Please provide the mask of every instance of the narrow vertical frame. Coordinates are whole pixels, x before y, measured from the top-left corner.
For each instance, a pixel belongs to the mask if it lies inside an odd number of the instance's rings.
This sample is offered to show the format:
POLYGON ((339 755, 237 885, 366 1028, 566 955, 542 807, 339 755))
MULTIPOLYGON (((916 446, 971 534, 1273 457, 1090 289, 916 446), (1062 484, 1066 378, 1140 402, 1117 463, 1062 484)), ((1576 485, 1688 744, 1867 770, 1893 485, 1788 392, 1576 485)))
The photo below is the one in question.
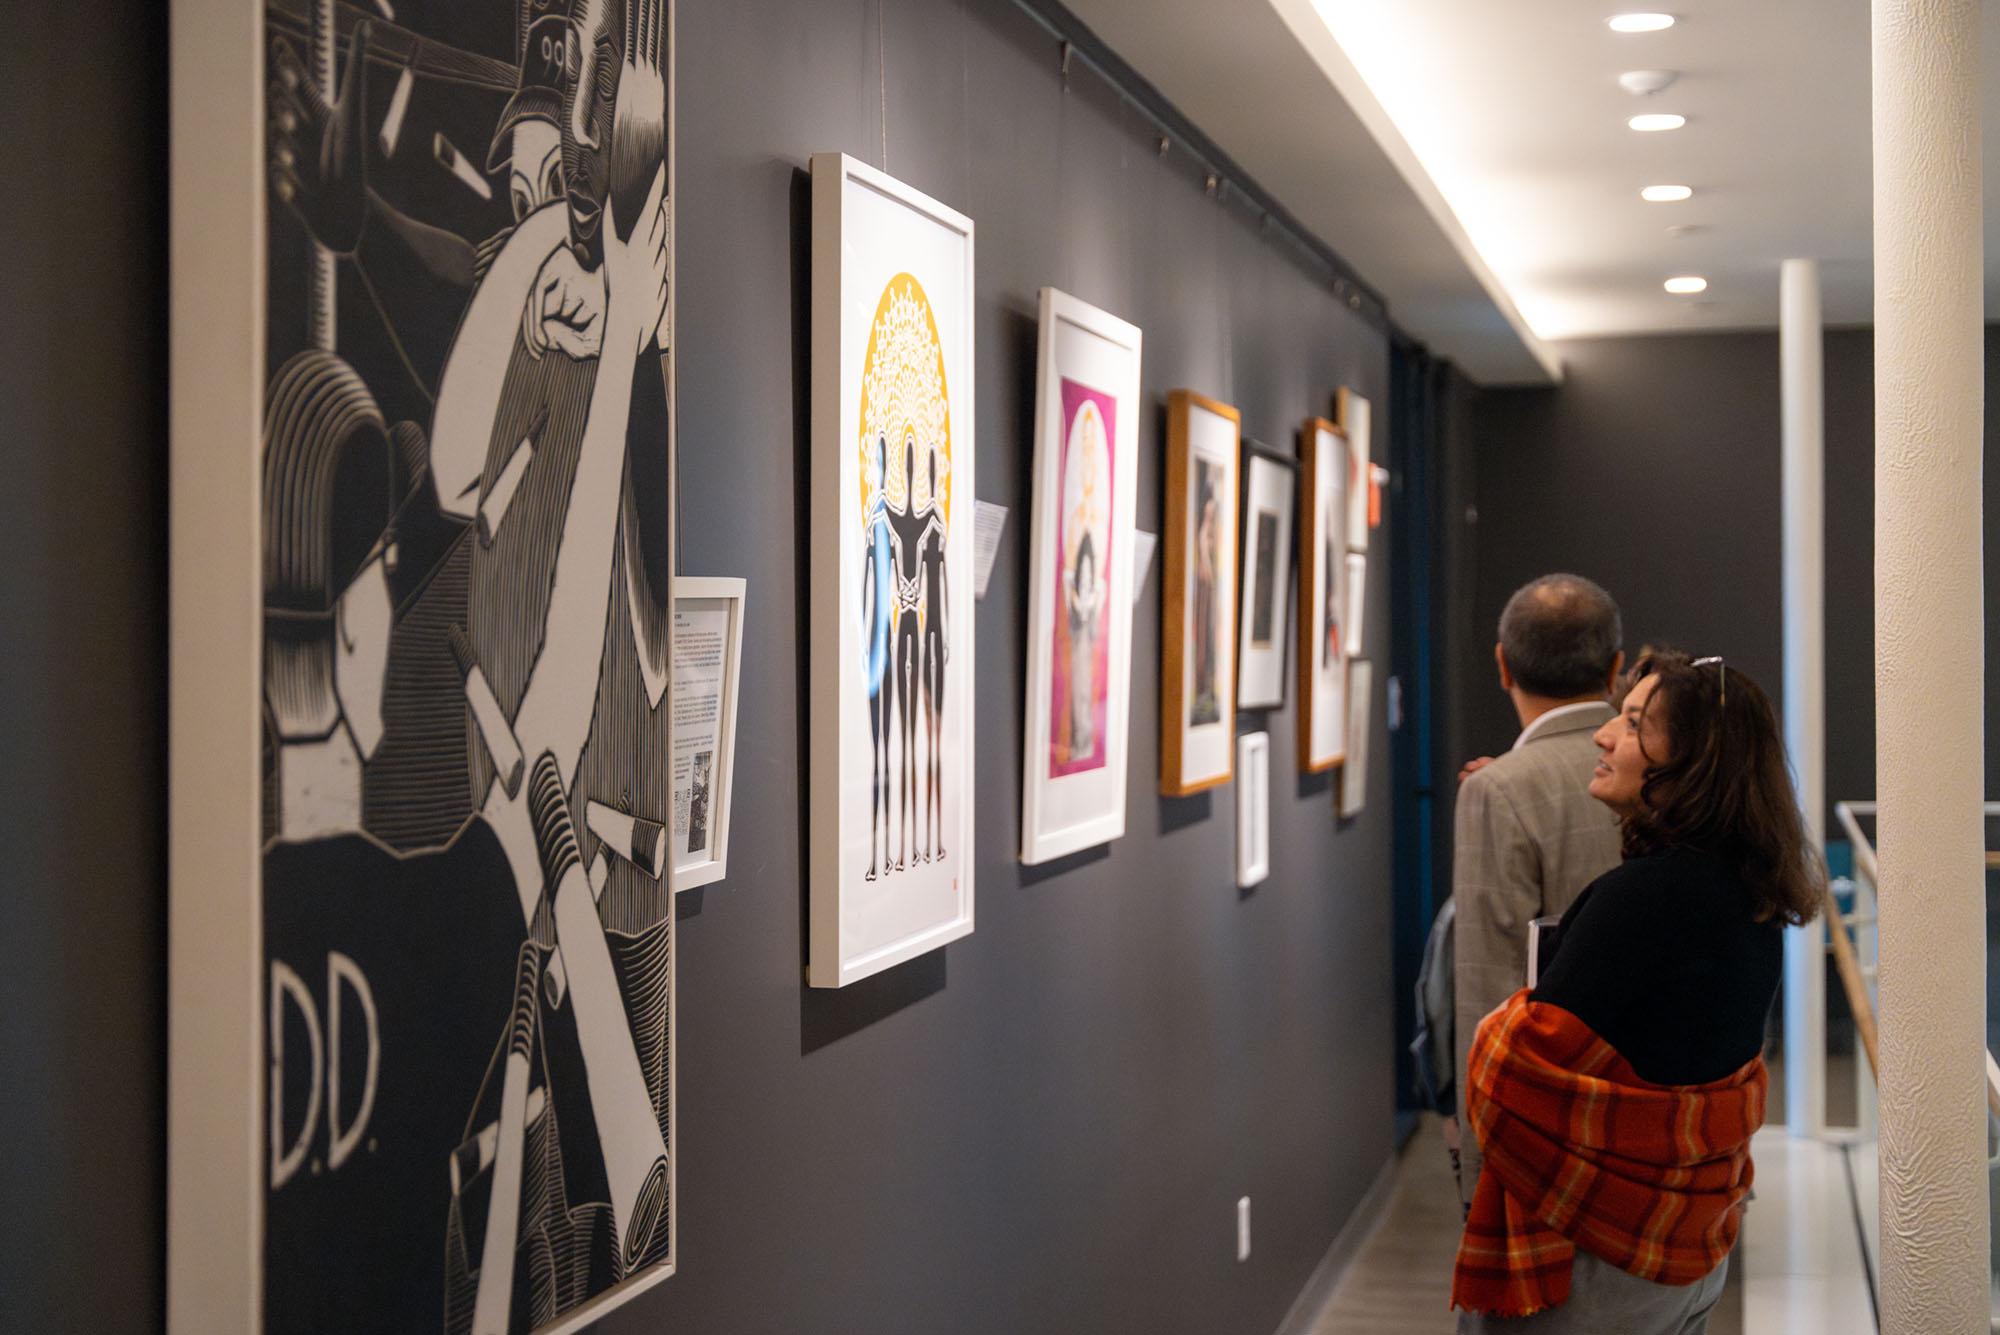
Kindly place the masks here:
POLYGON ((1237 737, 1237 803, 1236 880, 1238 887, 1246 889, 1265 881, 1270 873, 1271 854, 1270 833, 1270 734, 1262 731, 1237 737))
POLYGON ((1299 468, 1297 459, 1246 438, 1242 443, 1243 473, 1239 528, 1241 543, 1236 662, 1238 708, 1263 710, 1283 708, 1289 676, 1285 659, 1292 608, 1293 549, 1297 526, 1299 468), (1258 603, 1258 584, 1268 578, 1271 597, 1269 613, 1274 622, 1266 642, 1253 640, 1258 603), (1274 538, 1267 569, 1259 527, 1268 517, 1274 538))
POLYGON ((1340 429, 1347 440, 1349 460, 1347 487, 1348 519, 1346 527, 1346 539, 1349 550, 1366 551, 1370 543, 1370 512, 1369 497, 1373 485, 1372 458, 1372 410, 1369 400, 1346 386, 1337 391, 1336 414, 1340 429))
POLYGON ((1348 466, 1347 442, 1339 426, 1325 418, 1309 418, 1300 429, 1301 480, 1299 509, 1298 620, 1297 670, 1299 679, 1298 760, 1301 773, 1321 773, 1341 762, 1347 750, 1348 621, 1345 578, 1348 466))
POLYGON ((1236 576, 1238 493, 1240 466, 1240 415, 1237 409, 1189 390, 1176 388, 1168 397, 1168 445, 1163 576, 1161 794, 1181 797, 1227 782, 1232 774, 1235 703, 1236 576), (1202 468, 1211 476, 1209 558, 1212 569, 1204 582, 1197 549, 1204 517, 1192 513, 1200 494, 1196 474, 1202 468), (1197 628, 1197 618, 1207 609, 1211 624, 1197 628), (1205 661, 1197 635, 1208 638, 1205 661), (1212 705, 1202 699, 1204 685, 1213 697, 1212 705), (1196 680, 1206 669, 1207 683, 1196 680))
POLYGON ((1338 795, 1338 809, 1342 819, 1353 819, 1365 808, 1367 797, 1367 784, 1372 722, 1372 661, 1355 657, 1348 663, 1349 681, 1349 747, 1342 766, 1338 795))

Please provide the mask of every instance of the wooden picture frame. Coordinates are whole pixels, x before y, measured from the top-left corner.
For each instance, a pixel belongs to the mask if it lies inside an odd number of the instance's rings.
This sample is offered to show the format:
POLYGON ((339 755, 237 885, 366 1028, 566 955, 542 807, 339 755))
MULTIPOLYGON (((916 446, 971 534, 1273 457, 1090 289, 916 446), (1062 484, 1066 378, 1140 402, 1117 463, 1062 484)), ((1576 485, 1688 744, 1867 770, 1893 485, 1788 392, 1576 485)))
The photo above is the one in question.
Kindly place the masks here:
POLYGON ((812 156, 812 453, 809 705, 808 983, 837 988, 940 947, 974 927, 974 227, 970 218, 844 153, 812 156))
POLYGON ((675 541, 673 19, 671 0, 636 0, 580 36, 603 66, 578 85, 558 58, 578 20, 486 0, 488 25, 430 14, 391 23, 346 5, 187 0, 171 13, 171 605, 166 1329, 174 1334, 459 1328, 560 1334, 591 1324, 673 1274, 677 1255, 674 907, 669 883, 588 827, 588 804, 622 799, 637 817, 664 814, 673 707, 669 645, 675 541), (546 171, 570 112, 579 87, 617 103, 618 128, 580 153, 591 183, 568 196, 546 171), (467 282, 391 290, 377 279, 409 261, 388 200, 423 201, 425 243, 466 261, 467 282), (367 141, 370 224, 313 203, 336 185, 319 150, 339 130, 367 141), (521 1188, 533 1173, 589 1185, 565 1202, 521 1188), (529 163, 516 215, 506 183, 525 154, 529 163), (512 32, 505 59, 487 53, 490 32, 512 32))
POLYGON ((1297 673, 1299 681, 1298 762, 1301 773, 1322 773, 1340 763, 1347 751, 1347 666, 1348 655, 1345 569, 1348 477, 1347 443, 1338 425, 1326 418, 1308 418, 1300 429, 1301 474, 1299 524, 1297 673))
POLYGON ((1168 396, 1168 445, 1164 545, 1161 793, 1181 797, 1227 782, 1232 774, 1235 697, 1233 674, 1236 631, 1236 532, 1240 462, 1240 415, 1235 408, 1189 390, 1176 388, 1168 396))
POLYGON ((727 874, 733 796, 740 676, 747 581, 740 578, 675 578, 675 694, 681 705, 672 758, 673 796, 671 824, 660 833, 675 893, 722 880, 727 874))
POLYGON ((1134 595, 1133 533, 1137 491, 1141 334, 1139 328, 1056 289, 1041 289, 1030 556, 1020 860, 1031 866, 1123 835, 1130 724, 1131 644, 1134 595))
POLYGON ((1244 470, 1240 522, 1242 544, 1237 653, 1237 705, 1239 709, 1272 709, 1284 706, 1289 672, 1286 657, 1292 598, 1293 540, 1296 523, 1299 467, 1297 459, 1246 438, 1243 443, 1244 470))

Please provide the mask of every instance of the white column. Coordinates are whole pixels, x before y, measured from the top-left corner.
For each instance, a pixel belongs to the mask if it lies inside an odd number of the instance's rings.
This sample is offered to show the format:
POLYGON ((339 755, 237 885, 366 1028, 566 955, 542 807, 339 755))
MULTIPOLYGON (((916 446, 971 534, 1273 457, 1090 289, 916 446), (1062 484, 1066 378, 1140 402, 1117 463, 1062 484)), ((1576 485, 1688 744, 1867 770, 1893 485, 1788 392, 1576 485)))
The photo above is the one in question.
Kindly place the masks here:
MULTIPOLYGON (((1815 847, 1824 848, 1825 784, 1824 645, 1824 442, 1822 318, 1817 265, 1809 259, 1786 259, 1781 266, 1780 341, 1782 400, 1784 727, 1808 830, 1815 847)), ((1785 934, 1784 1074, 1787 1127, 1794 1136, 1815 1136, 1825 1128, 1825 925, 1817 920, 1785 934)))
POLYGON ((1978 0, 1873 0, 1873 35, 1876 360, 1876 662, 1880 893, 1882 1330, 1889 1335, 1944 1335, 1989 1329, 1989 1271, 1984 1073, 1983 642, 1981 497, 1983 283, 1978 0))

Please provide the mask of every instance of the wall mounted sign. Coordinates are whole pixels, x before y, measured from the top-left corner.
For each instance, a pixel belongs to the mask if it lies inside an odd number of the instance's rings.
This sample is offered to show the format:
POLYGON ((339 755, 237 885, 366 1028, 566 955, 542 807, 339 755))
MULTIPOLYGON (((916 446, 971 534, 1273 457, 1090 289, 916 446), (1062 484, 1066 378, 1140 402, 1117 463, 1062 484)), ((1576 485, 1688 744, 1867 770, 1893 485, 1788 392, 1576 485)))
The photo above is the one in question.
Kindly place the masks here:
POLYGON ((671 861, 673 889, 677 892, 720 880, 727 875, 746 582, 741 579, 679 577, 675 579, 673 785, 672 828, 664 833, 671 861))

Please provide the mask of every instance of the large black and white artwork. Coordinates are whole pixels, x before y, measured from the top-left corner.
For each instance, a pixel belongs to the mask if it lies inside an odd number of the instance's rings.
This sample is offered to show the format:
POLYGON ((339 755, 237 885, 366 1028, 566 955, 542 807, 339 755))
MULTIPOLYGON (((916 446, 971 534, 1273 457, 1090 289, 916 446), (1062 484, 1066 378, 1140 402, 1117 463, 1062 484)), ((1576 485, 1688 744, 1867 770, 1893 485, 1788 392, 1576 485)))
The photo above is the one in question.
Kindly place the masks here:
POLYGON ((263 1099, 262 1319, 265 1331, 523 1332, 573 1329, 673 1266, 673 907, 661 829, 668 823, 673 471, 670 281, 669 0, 264 0, 265 208, 261 511, 263 1099))

